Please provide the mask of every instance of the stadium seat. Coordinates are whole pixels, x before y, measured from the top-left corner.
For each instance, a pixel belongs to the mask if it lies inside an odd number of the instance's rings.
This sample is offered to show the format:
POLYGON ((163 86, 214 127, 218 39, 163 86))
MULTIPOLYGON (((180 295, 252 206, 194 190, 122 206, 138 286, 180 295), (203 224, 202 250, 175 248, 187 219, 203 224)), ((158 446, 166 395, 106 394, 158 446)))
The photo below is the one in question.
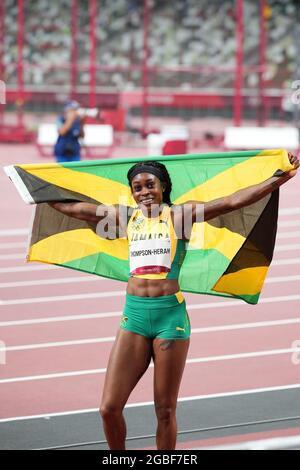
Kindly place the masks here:
POLYGON ((187 152, 187 141, 185 140, 169 140, 171 141, 167 141, 164 143, 162 151, 163 155, 175 155, 186 154, 187 152))
POLYGON ((57 127, 55 124, 49 123, 42 123, 44 124, 40 124, 38 128, 37 143, 38 146, 53 146, 55 143, 57 139, 58 134, 57 131, 57 127))
POLYGON ((161 134, 157 133, 149 133, 147 137, 147 147, 148 155, 151 156, 158 156, 162 155, 162 150, 164 143, 164 141, 161 134))
MULTIPOLYGON (((180 0, 172 3, 151 0, 151 30, 156 32, 150 35, 149 42, 151 65, 162 65, 169 66, 182 64, 188 66, 225 64, 234 66, 235 39, 234 2, 230 0, 219 2, 208 2, 204 0, 180 0)), ((26 2, 26 18, 24 59, 31 64, 26 73, 26 84, 39 89, 66 84, 70 78, 68 68, 60 65, 69 63, 70 47, 69 28, 64 27, 70 21, 70 0, 54 0, 50 3, 44 0, 37 0, 33 2, 26 2)), ((143 2, 122 0, 111 2, 102 2, 99 15, 101 26, 97 33, 100 45, 105 43, 105 48, 99 47, 97 59, 104 65, 126 67, 127 65, 140 63, 143 56, 143 38, 141 26, 143 22, 143 2)), ((290 33, 294 28, 296 17, 297 2, 293 0, 269 0, 268 5, 272 12, 268 19, 268 58, 272 58, 273 79, 267 79, 270 84, 281 89, 286 79, 291 78, 292 65, 297 55, 297 49, 290 33)), ((18 9, 15 0, 6 0, 6 25, 5 29, 6 49, 5 64, 6 82, 16 84, 17 70, 15 39, 18 9)), ((246 35, 245 50, 249 64, 256 60, 259 36, 257 28, 258 2, 247 0, 245 4, 245 15, 248 19, 246 26, 251 31, 256 31, 251 35, 246 35)), ((207 74, 185 74, 185 80, 200 88, 226 88, 233 87, 233 75, 226 73, 211 74, 207 83, 207 74)), ((84 62, 88 49, 88 15, 87 2, 78 2, 78 17, 81 18, 82 27, 78 28, 79 62, 84 62)), ((121 89, 129 85, 140 85, 140 72, 121 72, 115 73, 106 73, 103 84, 121 89)), ((78 84, 87 85, 89 80, 88 70, 78 71, 78 84)), ((173 87, 168 74, 159 74, 160 86, 173 87)))
POLYGON ((171 125, 167 126, 162 126, 161 133, 156 134, 151 132, 147 137, 148 155, 157 156, 161 155, 182 154, 187 153, 187 146, 189 138, 189 132, 187 126, 177 125, 171 125))
POLYGON ((85 136, 82 140, 82 149, 85 150, 85 154, 87 158, 110 157, 113 150, 114 144, 114 140, 113 127, 107 124, 103 125, 92 124, 88 124, 84 126, 85 136))
POLYGON ((111 125, 113 127, 114 131, 124 131, 125 127, 125 110, 123 109, 117 109, 115 110, 102 110, 101 113, 101 118, 103 121, 103 123, 111 125))
POLYGON ((291 127, 228 127, 225 129, 224 144, 225 149, 239 150, 277 148, 285 148, 291 150, 296 150, 299 146, 299 132, 297 128, 291 127))

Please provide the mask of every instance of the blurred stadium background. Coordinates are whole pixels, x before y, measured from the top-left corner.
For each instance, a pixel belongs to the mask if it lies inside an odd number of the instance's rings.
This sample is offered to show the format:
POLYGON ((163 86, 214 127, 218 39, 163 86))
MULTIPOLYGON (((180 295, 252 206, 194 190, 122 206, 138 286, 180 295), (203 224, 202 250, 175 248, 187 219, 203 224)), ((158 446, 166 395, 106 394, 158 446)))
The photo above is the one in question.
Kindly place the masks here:
POLYGON ((101 123, 113 125, 116 142, 124 146, 132 144, 144 146, 147 134, 160 132, 163 125, 183 125, 187 127, 189 150, 199 150, 222 145, 224 128, 231 125, 271 126, 298 126, 298 106, 291 103, 292 85, 299 75, 300 20, 299 3, 295 0, 210 0, 177 0, 173 2, 162 0, 77 0, 45 1, 3 0, 0 5, 0 75, 6 86, 6 106, 1 105, 1 122, 0 141, 35 141, 39 123, 43 121, 51 122, 68 98, 77 99, 83 107, 100 108, 101 123))

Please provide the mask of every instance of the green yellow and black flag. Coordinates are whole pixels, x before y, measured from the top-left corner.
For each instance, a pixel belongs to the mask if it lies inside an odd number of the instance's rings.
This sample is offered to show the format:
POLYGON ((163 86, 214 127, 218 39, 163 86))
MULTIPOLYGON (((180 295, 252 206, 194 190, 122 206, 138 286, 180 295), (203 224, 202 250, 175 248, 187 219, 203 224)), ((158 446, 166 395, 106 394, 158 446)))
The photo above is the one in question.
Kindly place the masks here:
MULTIPOLYGON (((195 200, 203 202, 225 196, 241 189, 261 182, 272 176, 278 170, 287 171, 293 168, 284 149, 272 150, 197 154, 140 158, 74 162, 63 164, 29 164, 4 167, 26 203, 37 204, 27 260, 49 263, 127 282, 129 273, 128 242, 126 238, 106 239, 98 235, 93 227, 86 222, 63 215, 48 205, 45 201, 82 201, 106 204, 121 204, 130 207, 135 206, 126 178, 127 172, 132 165, 142 160, 158 160, 166 165, 171 177, 173 186, 171 199, 174 204, 181 204, 187 201, 195 200)), ((182 291, 239 298, 251 304, 257 303, 273 254, 277 225, 279 191, 277 190, 256 203, 211 220, 194 225, 186 256, 181 269, 179 281, 182 291), (199 228, 204 236, 198 238, 199 228)))

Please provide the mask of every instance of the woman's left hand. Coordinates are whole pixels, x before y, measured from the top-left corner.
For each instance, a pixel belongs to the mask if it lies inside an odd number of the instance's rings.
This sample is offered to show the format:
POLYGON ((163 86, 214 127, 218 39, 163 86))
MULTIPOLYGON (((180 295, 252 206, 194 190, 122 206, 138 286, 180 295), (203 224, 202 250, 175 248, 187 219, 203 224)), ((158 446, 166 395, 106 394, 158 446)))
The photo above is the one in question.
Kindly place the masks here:
POLYGON ((299 167, 299 161, 298 157, 294 155, 290 152, 288 152, 288 156, 290 163, 294 165, 294 169, 290 170, 288 173, 289 176, 291 177, 295 176, 299 167))

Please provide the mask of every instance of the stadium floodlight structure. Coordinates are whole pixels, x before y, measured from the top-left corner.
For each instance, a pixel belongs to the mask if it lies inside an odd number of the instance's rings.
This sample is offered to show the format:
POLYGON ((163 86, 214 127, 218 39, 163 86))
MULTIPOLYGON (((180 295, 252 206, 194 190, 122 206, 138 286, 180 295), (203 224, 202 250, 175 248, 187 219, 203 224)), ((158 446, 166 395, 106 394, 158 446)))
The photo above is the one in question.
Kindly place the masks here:
POLYGON ((264 126, 266 121, 266 106, 264 90, 265 88, 265 79, 264 79, 266 67, 266 51, 267 43, 266 24, 267 8, 268 10, 267 0, 260 0, 259 19, 260 25, 259 32, 260 30, 259 53, 259 68, 260 66, 259 75, 259 97, 258 120, 258 125, 264 126))
MULTIPOLYGON (((3 65, 4 59, 4 2, 0 2, 0 78, 3 82, 4 78, 4 63, 3 65)), ((3 118, 3 104, 1 100, 0 102, 0 126, 4 125, 3 118)))
MULTIPOLYGON (((299 7, 296 11, 296 20, 294 36, 295 36, 295 43, 297 51, 299 51, 300 49, 300 12, 299 7)), ((296 126, 300 132, 300 104, 299 99, 296 99, 296 102, 294 103, 293 110, 293 117, 295 128, 296 126)), ((296 55, 295 73, 294 78, 294 82, 297 86, 297 88, 299 88, 300 70, 300 56, 298 52, 296 55)))
MULTIPOLYGON (((243 105, 243 97, 244 57, 244 0, 236 0, 236 61, 235 82, 234 105, 234 124, 237 128, 242 124, 243 105)), ((259 78, 258 85, 259 99, 257 122, 258 126, 264 126, 266 121, 266 103, 264 91, 265 85, 264 77, 266 69, 266 49, 267 45, 266 22, 267 11, 268 7, 267 0, 260 0, 259 5, 259 57, 258 74, 259 78)))
MULTIPOLYGON (((27 2, 17 0, 17 57, 15 65, 12 60, 9 67, 13 72, 11 78, 17 77, 16 85, 12 79, 7 88, 8 102, 16 104, 18 128, 24 130, 23 111, 25 103, 39 101, 60 104, 62 100, 68 98, 82 100, 84 106, 103 107, 109 102, 108 107, 139 108, 141 119, 140 129, 144 135, 150 131, 150 108, 177 108, 182 110, 189 109, 191 116, 195 110, 206 107, 221 110, 231 109, 235 126, 240 126, 247 106, 254 106, 257 113, 257 125, 265 125, 267 106, 276 101, 276 107, 280 106, 280 96, 275 95, 275 101, 266 90, 266 58, 267 36, 266 31, 268 0, 259 0, 254 16, 256 22, 259 13, 259 40, 254 49, 259 52, 259 63, 246 64, 247 47, 244 51, 245 34, 244 30, 248 23, 244 20, 247 4, 246 0, 232 0, 232 7, 235 24, 230 34, 234 36, 235 26, 235 63, 201 63, 201 53, 199 53, 199 64, 190 61, 168 64, 154 61, 152 23, 158 13, 152 7, 149 0, 137 3, 141 21, 139 27, 141 38, 138 55, 134 49, 137 58, 126 63, 111 63, 101 59, 109 48, 104 41, 99 42, 101 35, 97 29, 105 27, 100 21, 104 8, 101 7, 101 0, 91 0, 87 2, 88 8, 84 16, 85 20, 84 31, 89 35, 85 37, 87 62, 81 62, 79 43, 84 32, 78 24, 82 17, 82 3, 77 0, 69 0, 70 9, 66 14, 66 25, 70 32, 70 51, 64 50, 66 59, 58 63, 46 63, 47 55, 39 64, 24 59, 28 30, 24 25, 30 18, 30 7, 38 2, 27 2), (252 73, 258 76, 257 90, 247 90, 245 86, 247 75, 252 73), (38 71, 45 80, 30 83, 34 71, 38 71), (111 78, 115 74, 121 76, 121 85, 116 84, 111 78), (128 77, 134 76, 131 84, 127 88, 128 77), (211 77, 216 77, 214 93, 211 77), (55 72, 62 72, 57 82, 55 72), (173 80, 168 80, 169 75, 173 80)), ((6 1, 0 1, 0 70, 3 74, 3 63, 4 21, 6 1)), ((201 46, 200 37, 197 44, 201 46)))
MULTIPOLYGON (((24 0, 18 0, 17 35, 17 89, 14 96, 17 109, 17 122, 15 125, 11 124, 6 124, 4 118, 4 112, 3 108, 4 104, 0 104, 0 141, 5 141, 24 142, 33 140, 34 134, 26 129, 24 122, 23 106, 24 106, 26 94, 24 90, 24 67, 23 60, 24 38, 24 0)), ((4 53, 5 23, 5 2, 2 0, 0 11, 0 45, 1 43, 0 68, 1 74, 0 79, 5 78, 4 53)))
POLYGON ((236 0, 236 66, 235 83, 234 106, 234 123, 237 127, 241 125, 242 105, 242 96, 243 74, 243 54, 244 32, 244 22, 243 18, 244 6, 244 0, 236 0))

